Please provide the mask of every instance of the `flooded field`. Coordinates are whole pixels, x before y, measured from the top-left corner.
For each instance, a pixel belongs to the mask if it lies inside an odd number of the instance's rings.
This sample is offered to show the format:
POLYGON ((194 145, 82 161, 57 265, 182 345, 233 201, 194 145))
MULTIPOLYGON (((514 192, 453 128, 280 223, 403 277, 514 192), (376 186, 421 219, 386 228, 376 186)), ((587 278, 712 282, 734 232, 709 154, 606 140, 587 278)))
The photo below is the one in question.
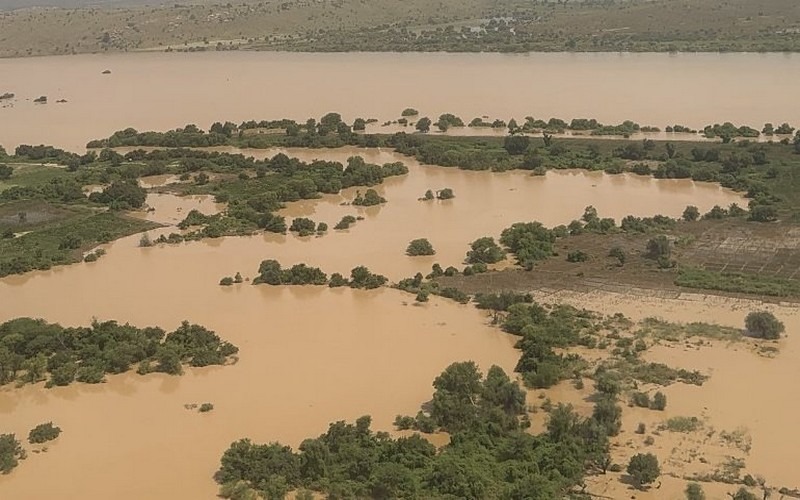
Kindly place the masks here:
MULTIPOLYGON (((494 235, 514 221, 539 220, 549 225, 569 223, 591 203, 604 216, 667 214, 676 217, 689 202, 705 210, 716 204, 742 203, 740 196, 709 184, 567 171, 536 177, 520 172, 496 174, 410 164, 410 174, 390 179, 377 188, 389 203, 365 209, 340 204, 353 198, 355 188, 336 196, 290 204, 283 212, 287 217, 306 216, 333 224, 345 213, 364 216, 351 230, 304 238, 270 234, 139 249, 138 234, 107 245, 108 254, 96 262, 0 279, 0 321, 19 316, 34 316, 68 325, 85 325, 95 318, 174 328, 183 319, 203 324, 240 347, 240 361, 232 366, 188 370, 183 377, 125 375, 108 377, 106 385, 45 389, 40 385, 0 390, 0 417, 5 431, 21 435, 38 422, 54 420, 65 432, 45 453, 31 455, 12 475, 0 478, 0 491, 11 498, 94 498, 113 488, 119 498, 213 498, 217 488, 211 477, 222 452, 233 440, 246 436, 258 441, 279 440, 296 446, 305 437, 323 432, 330 421, 372 414, 376 429, 389 429, 396 413, 414 413, 431 395, 430 381, 451 361, 473 359, 485 369, 496 363, 511 373, 519 355, 513 348, 514 339, 487 325, 484 315, 472 307, 436 299, 423 306, 413 306, 413 296, 389 289, 369 292, 311 287, 217 286, 220 277, 238 272, 251 278, 261 260, 273 257, 286 265, 304 261, 330 272, 344 272, 361 263, 396 280, 430 268, 432 262, 460 266, 469 242, 482 235, 494 235), (435 257, 410 258, 403 254, 409 239, 428 236, 438 252, 435 257), (425 190, 451 186, 457 198, 443 202, 418 202, 425 190), (184 404, 213 402, 215 411, 202 415, 184 408, 184 404)), ((141 216, 172 225, 193 207, 210 214, 220 209, 208 198, 183 198, 151 194, 147 201, 155 210, 141 216)), ((347 149, 285 151, 305 159, 320 157, 342 161, 356 152, 372 162, 395 161, 397 156, 389 152, 347 149)), ((150 178, 142 182, 157 186, 171 179, 150 178)), ((150 234, 174 231, 170 226, 150 234)))
POLYGON ((313 54, 250 52, 218 53, 206 52, 193 54, 153 53, 0 59, 0 92, 16 93, 16 99, 0 106, 0 143, 7 148, 23 143, 44 143, 74 150, 82 149, 88 140, 110 135, 113 131, 131 127, 141 130, 165 130, 192 123, 207 129, 213 121, 318 117, 330 111, 340 112, 348 122, 357 117, 393 120, 409 105, 434 118, 443 113, 455 113, 467 121, 485 115, 494 118, 523 120, 528 115, 538 118, 593 118, 615 124, 627 120, 658 127, 679 124, 697 129, 724 120, 760 128, 765 123, 800 122, 800 102, 788 98, 800 76, 798 54, 681 54, 561 53, 539 54, 313 54), (758 93, 758 106, 742 97, 758 93), (46 95, 50 103, 41 105, 32 101, 46 95))
MULTIPOLYGON (((480 236, 496 236, 511 223, 538 220, 548 226, 570 223, 590 204, 604 217, 668 215, 677 218, 689 204, 706 213, 713 205, 747 204, 740 195, 711 184, 584 171, 550 171, 543 177, 524 172, 489 173, 428 166, 384 149, 219 150, 261 157, 282 153, 308 161, 318 158, 343 162, 355 154, 372 163, 405 162, 411 172, 374 187, 389 203, 367 209, 350 205, 359 188, 290 204, 280 212, 287 218, 308 217, 333 227, 345 214, 363 218, 348 230, 307 237, 268 234, 139 248, 140 234, 103 246, 108 253, 97 261, 0 279, 0 321, 28 315, 75 327, 106 319, 173 329, 184 319, 206 326, 240 347, 239 361, 232 366, 188 369, 183 377, 128 374, 108 377, 106 384, 47 389, 42 386, 0 387, 0 431, 25 436, 34 425, 51 420, 65 432, 42 453, 33 453, 8 476, 0 476, 0 499, 103 498, 112 490, 116 499, 214 498, 218 488, 212 477, 224 449, 240 437, 298 445, 303 438, 323 432, 331 421, 371 414, 375 430, 389 430, 396 414, 412 414, 432 396, 431 380, 453 361, 473 359, 485 370, 495 363, 511 373, 519 356, 513 338, 490 326, 480 310, 433 297, 427 305, 414 304, 414 296, 393 290, 358 291, 320 287, 218 286, 220 278, 238 273, 252 279, 262 259, 275 259, 285 266, 303 262, 333 274, 362 264, 394 281, 430 270, 432 264, 461 267, 469 243, 480 236), (428 238, 438 253, 432 257, 406 257, 405 246, 414 238, 428 238), (419 202, 426 190, 451 188, 457 197, 446 201, 419 202), (213 402, 215 411, 202 415, 184 405, 213 402)), ((358 117, 393 120, 409 105, 432 117, 448 111, 465 118, 590 117, 612 124, 629 119, 661 127, 677 123, 696 128, 724 120, 760 127, 765 122, 800 122, 800 101, 789 98, 800 75, 796 54, 289 54, 231 53, 103 55, 0 60, 0 92, 15 92, 17 98, 0 106, 0 143, 8 149, 22 143, 44 143, 79 151, 87 141, 130 126, 142 130, 165 130, 193 122, 206 129, 213 121, 310 117, 337 110, 348 120, 358 117), (740 97, 759 90, 758 105, 740 97), (50 105, 31 102, 45 94, 50 105)), ((752 441, 743 472, 764 476, 770 486, 800 487, 796 466, 800 459, 800 433, 793 424, 800 392, 788 382, 800 377, 799 311, 792 306, 771 305, 789 334, 775 358, 765 358, 737 344, 652 349, 648 359, 712 375, 703 387, 676 384, 664 389, 671 403, 664 414, 625 408, 622 434, 612 454, 622 464, 640 444, 633 429, 642 420, 650 427, 669 416, 696 416, 718 433, 743 428, 752 441)), ((759 304, 693 295, 670 299, 617 294, 560 292, 536 297, 638 318, 657 316, 672 321, 708 321, 736 327, 759 304)), ((682 498, 683 475, 701 469, 699 457, 721 462, 729 451, 699 437, 663 434, 651 449, 664 465, 663 486, 636 498, 682 498)), ((149 193, 146 210, 133 214, 167 226, 149 233, 152 239, 171 232, 192 208, 210 215, 224 209, 210 197, 149 193)), ((580 411, 590 410, 591 383, 581 392, 563 384, 547 392, 553 400, 573 402, 580 411)), ((591 492, 614 499, 635 494, 614 475, 590 481, 591 492)), ((144 188, 162 187, 178 179, 158 175, 141 181, 144 188)), ((708 498, 725 498, 726 486, 708 485, 708 498)), ((534 414, 534 429, 543 426, 547 414, 534 414)))

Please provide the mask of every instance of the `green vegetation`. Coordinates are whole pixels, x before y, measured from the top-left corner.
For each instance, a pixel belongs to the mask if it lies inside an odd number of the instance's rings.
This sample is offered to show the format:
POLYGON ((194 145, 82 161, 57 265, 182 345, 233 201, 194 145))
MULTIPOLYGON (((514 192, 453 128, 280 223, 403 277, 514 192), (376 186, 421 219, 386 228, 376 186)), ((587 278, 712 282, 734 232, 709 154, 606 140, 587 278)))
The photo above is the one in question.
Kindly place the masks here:
POLYGON ((773 314, 767 311, 750 312, 745 319, 745 325, 747 333, 751 336, 758 338, 773 340, 778 339, 785 330, 784 324, 777 319, 773 314))
POLYGON ((792 280, 766 275, 749 274, 730 272, 719 272, 695 268, 681 268, 675 280, 675 284, 683 287, 761 295, 783 297, 800 295, 800 282, 792 280))
POLYGON ((60 427, 54 426, 52 422, 46 422, 48 423, 39 424, 30 431, 28 438, 28 442, 32 444, 39 444, 56 439, 60 435, 61 431, 60 427))
POLYGON ((406 250, 406 255, 411 256, 428 256, 435 255, 435 250, 430 242, 426 239, 422 238, 423 239, 415 239, 410 242, 406 250))
POLYGON ((387 200, 381 196, 373 189, 369 189, 362 195, 358 190, 355 198, 352 202, 353 205, 360 206, 373 206, 381 204, 386 203, 387 200))
POLYGON ((661 473, 657 457, 652 454, 649 453, 645 454, 635 454, 630 460, 626 470, 629 475, 631 475, 640 487, 646 485, 653 483, 661 473))
POLYGON ((702 422, 695 417, 688 417, 679 416, 670 418, 660 425, 659 428, 673 432, 687 433, 696 431, 702 428, 702 422))
POLYGON ((228 277, 224 277, 220 280, 219 284, 222 286, 232 286, 234 283, 234 278, 229 276, 228 277))
POLYGON ((222 340, 213 332, 202 327, 185 322, 175 331, 168 333, 159 328, 150 327, 141 329, 128 325, 120 325, 114 321, 94 322, 90 327, 68 328, 28 318, 19 318, 0 324, 0 385, 16 382, 22 384, 46 380, 46 387, 67 385, 75 381, 89 383, 103 383, 106 374, 125 373, 138 364, 137 373, 161 372, 180 375, 183 363, 196 367, 225 364, 239 349, 235 346, 222 340))
POLYGON ((410 117, 419 115, 419 113, 416 109, 412 108, 407 108, 402 111, 401 116, 406 117, 410 117))
MULTIPOLYGON (((0 277, 12 274, 19 274, 34 270, 46 270, 54 266, 80 262, 83 258, 82 251, 92 246, 155 227, 153 223, 112 212, 96 213, 76 207, 69 209, 62 218, 55 218, 34 226, 33 217, 50 212, 52 205, 42 204, 39 212, 26 212, 29 222, 18 225, 20 231, 30 227, 32 232, 13 238, 0 238, 0 277)), ((0 203, 0 213, 5 207, 0 203)))
POLYGON ((277 443, 259 445, 245 439, 233 443, 222 457, 221 466, 215 477, 222 486, 221 496, 233 498, 233 491, 246 489, 255 494, 279 496, 292 489, 305 488, 333 497, 408 498, 519 498, 544 499, 559 498, 580 481, 585 473, 602 468, 608 457, 607 435, 599 421, 579 417, 571 407, 560 405, 551 412, 546 433, 529 435, 524 392, 498 367, 492 367, 484 378, 472 361, 451 364, 434 382, 434 393, 429 413, 422 412, 416 417, 398 417, 397 422, 402 427, 425 427, 427 432, 441 429, 451 433, 450 444, 439 450, 418 435, 394 439, 384 432, 372 432, 370 417, 360 417, 353 425, 342 421, 331 424, 328 431, 317 438, 304 440, 297 451, 277 443))
POLYGON ((253 280, 253 284, 258 284, 263 283, 271 285, 324 285, 328 283, 328 276, 318 268, 314 267, 310 267, 304 264, 297 264, 288 269, 282 269, 278 261, 269 259, 262 261, 258 270, 258 276, 253 280))
POLYGON ((371 272, 365 266, 359 266, 351 270, 351 277, 348 282, 340 273, 334 273, 329 280, 327 274, 318 268, 308 266, 304 264, 297 264, 287 269, 282 269, 279 262, 269 259, 261 262, 257 275, 252 284, 285 285, 328 285, 332 288, 346 286, 353 288, 373 289, 382 286, 388 281, 386 277, 371 272))
POLYGON ((317 227, 316 223, 312 220, 307 218, 294 218, 289 230, 293 232, 297 232, 299 236, 307 236, 315 233, 317 227))
POLYGON ((686 500, 705 500, 706 497, 701 485, 697 483, 692 482, 687 484, 685 491, 686 500))
POLYGON ((11 472, 18 464, 20 459, 24 459, 26 456, 25 452, 22 448, 20 443, 16 438, 14 434, 0 434, 0 473, 7 474, 11 472))
POLYGON ((345 215, 334 227, 334 229, 337 230, 350 229, 348 228, 357 221, 356 217, 349 215, 345 215))
MULTIPOLYGON (((444 200, 453 199, 455 196, 453 190, 450 188, 444 188, 442 189, 437 191, 436 194, 436 198, 440 200, 444 200)), ((427 192, 426 194, 426 199, 427 197, 427 192)))
POLYGON ((516 223, 501 232, 500 242, 504 245, 516 256, 517 263, 527 269, 531 270, 536 262, 551 257, 554 253, 553 245, 556 239, 556 234, 552 231, 545 228, 538 221, 528 223, 516 223))
POLYGON ((466 255, 466 262, 472 264, 490 264, 498 262, 505 258, 505 254, 500 246, 490 237, 483 237, 476 240, 470 244, 470 249, 466 255))
POLYGON ((650 408, 656 410, 661 411, 665 410, 667 402, 667 398, 662 392, 658 391, 655 394, 651 403, 650 404, 650 408))
POLYGON ((199 406, 198 410, 199 412, 204 413, 212 411, 214 409, 214 405, 211 403, 203 403, 199 406))

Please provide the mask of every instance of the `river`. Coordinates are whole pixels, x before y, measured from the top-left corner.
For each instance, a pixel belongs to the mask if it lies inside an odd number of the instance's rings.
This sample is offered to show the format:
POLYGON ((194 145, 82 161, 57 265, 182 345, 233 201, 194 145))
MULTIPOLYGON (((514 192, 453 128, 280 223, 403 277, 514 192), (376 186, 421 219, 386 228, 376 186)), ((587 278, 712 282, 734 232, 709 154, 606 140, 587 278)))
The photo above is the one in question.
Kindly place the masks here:
POLYGON ((614 124, 627 120, 663 128, 676 123, 696 128, 725 120, 760 128, 764 123, 800 122, 800 101, 791 97, 800 78, 800 54, 728 54, 584 53, 510 54, 387 54, 381 53, 313 54, 254 52, 202 53, 149 53, 0 59, 0 92, 16 93, 15 102, 0 101, 0 144, 10 149, 21 143, 51 144, 72 150, 82 149, 88 140, 106 136, 118 129, 165 130, 194 123, 207 129, 213 121, 317 117, 334 110, 348 120, 373 117, 381 122, 398 118, 402 110, 410 106, 435 119, 440 113, 456 113, 466 121, 482 116, 523 121, 525 116, 570 118, 587 117, 614 124), (48 96, 49 104, 33 104, 33 98, 48 96))

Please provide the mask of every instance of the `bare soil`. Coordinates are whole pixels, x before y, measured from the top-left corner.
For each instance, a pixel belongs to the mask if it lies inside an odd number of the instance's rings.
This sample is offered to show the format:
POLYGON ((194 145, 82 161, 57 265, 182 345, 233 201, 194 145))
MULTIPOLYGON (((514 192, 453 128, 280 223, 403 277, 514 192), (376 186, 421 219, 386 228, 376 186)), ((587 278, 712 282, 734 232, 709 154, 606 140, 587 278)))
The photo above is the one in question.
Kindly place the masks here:
MULTIPOLYGON (((444 286, 452 286, 470 294, 485 292, 514 291, 518 292, 575 290, 580 292, 601 291, 673 298, 691 289, 674 285, 680 267, 692 267, 721 272, 733 272, 775 276, 786 279, 800 279, 800 229, 795 225, 781 223, 767 224, 747 222, 742 219, 721 220, 705 220, 691 223, 679 222, 674 229, 662 233, 634 234, 629 233, 599 234, 586 233, 559 239, 556 245, 557 255, 536 265, 533 271, 512 268, 470 276, 441 277, 437 279, 444 286), (673 243, 672 259, 678 264, 674 268, 660 269, 656 261, 645 257, 647 240, 664 233, 673 243), (587 261, 574 263, 566 261, 567 253, 581 250, 590 256, 587 261), (619 265, 617 258, 607 256, 612 247, 620 247, 626 255, 625 264, 619 265)), ((744 297, 774 302, 787 299, 716 291, 703 291, 716 295, 744 297)), ((800 297, 793 297, 791 301, 800 301, 800 297)))

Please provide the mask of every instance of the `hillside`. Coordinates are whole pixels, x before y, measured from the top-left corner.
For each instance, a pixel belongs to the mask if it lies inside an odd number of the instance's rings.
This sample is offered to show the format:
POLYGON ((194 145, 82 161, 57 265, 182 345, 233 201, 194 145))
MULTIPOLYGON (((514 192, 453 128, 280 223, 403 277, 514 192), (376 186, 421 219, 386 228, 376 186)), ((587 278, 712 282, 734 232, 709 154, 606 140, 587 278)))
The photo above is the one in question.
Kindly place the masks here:
MULTIPOLYGON (((591 51, 800 51, 800 3, 795 0, 658 0, 654 1, 559 3, 512 0, 267 0, 258 2, 174 4, 162 6, 115 6, 75 8, 22 9, 0 14, 0 57, 136 50, 225 50, 232 49, 309 51, 459 51, 464 52, 591 51)), ((9 0, 15 2, 78 2, 84 0, 9 0)), ((108 4, 116 0, 99 0, 108 4)))

